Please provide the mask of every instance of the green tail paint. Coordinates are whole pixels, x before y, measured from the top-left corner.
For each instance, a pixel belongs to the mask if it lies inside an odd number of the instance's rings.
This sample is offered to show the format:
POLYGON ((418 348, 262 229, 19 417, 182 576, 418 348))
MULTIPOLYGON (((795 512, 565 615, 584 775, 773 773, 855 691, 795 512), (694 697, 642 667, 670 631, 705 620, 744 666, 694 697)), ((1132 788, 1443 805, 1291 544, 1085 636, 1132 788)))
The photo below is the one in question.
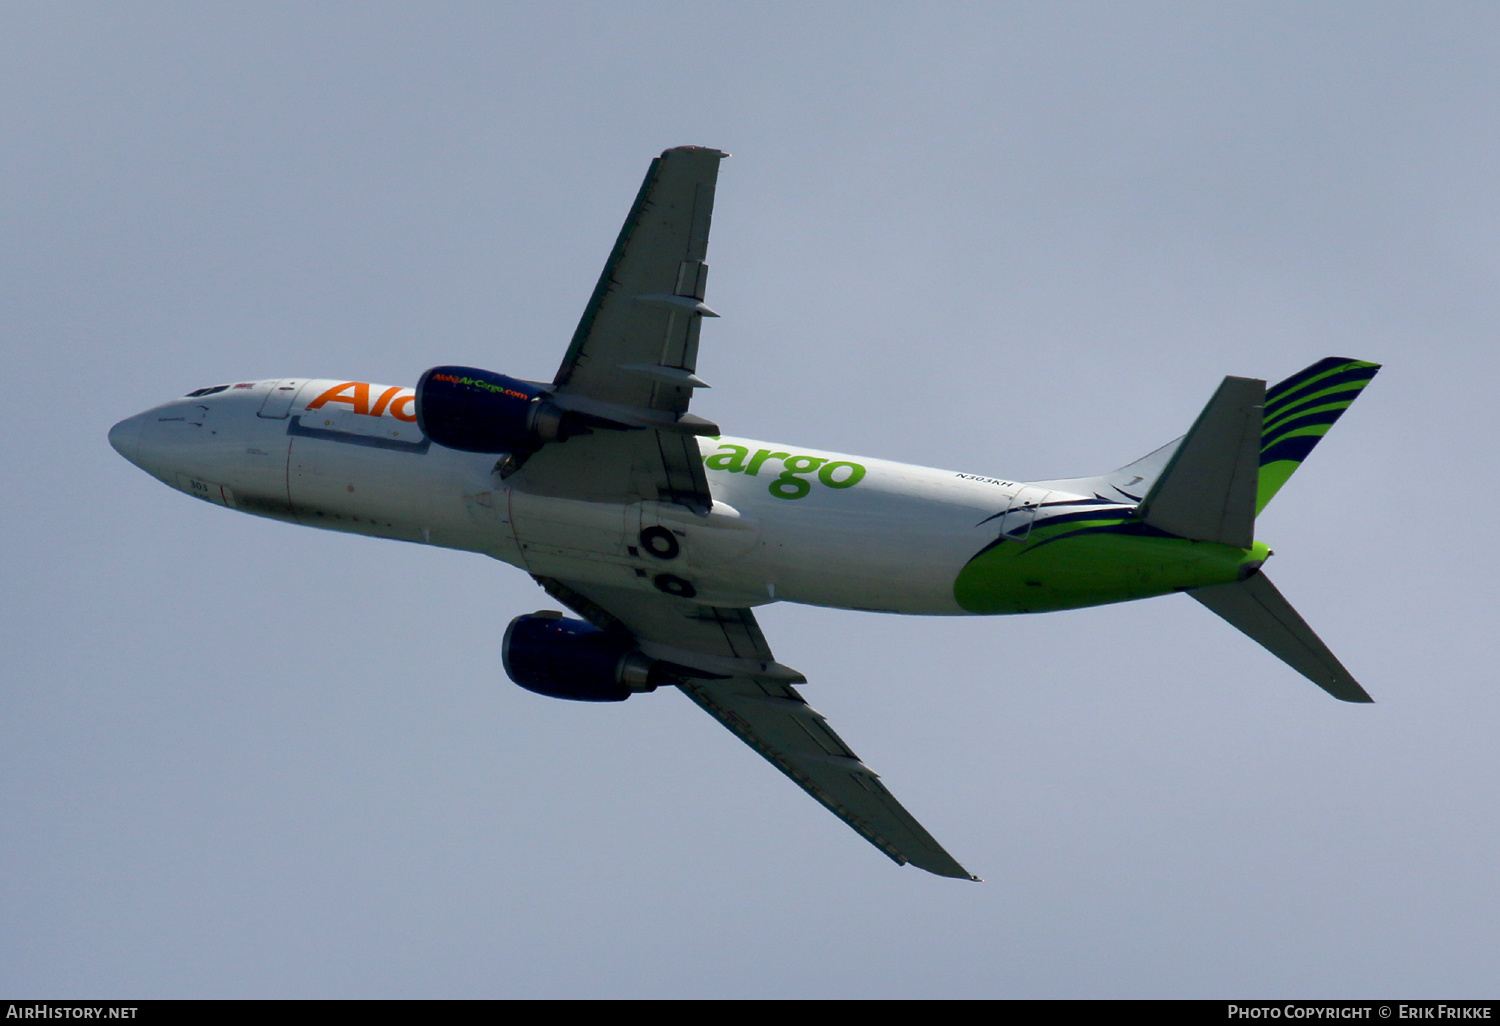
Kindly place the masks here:
POLYGON ((1306 457, 1379 370, 1380 364, 1329 356, 1268 389, 1264 413, 1256 511, 1258 515, 1306 457))
POLYGON ((955 600, 967 612, 985 614, 1044 612, 1138 599, 1238 580, 1269 557, 1269 549, 1259 541, 1249 550, 1173 537, 1118 516, 1036 527, 1027 541, 1001 540, 983 549, 965 565, 953 584, 955 600))

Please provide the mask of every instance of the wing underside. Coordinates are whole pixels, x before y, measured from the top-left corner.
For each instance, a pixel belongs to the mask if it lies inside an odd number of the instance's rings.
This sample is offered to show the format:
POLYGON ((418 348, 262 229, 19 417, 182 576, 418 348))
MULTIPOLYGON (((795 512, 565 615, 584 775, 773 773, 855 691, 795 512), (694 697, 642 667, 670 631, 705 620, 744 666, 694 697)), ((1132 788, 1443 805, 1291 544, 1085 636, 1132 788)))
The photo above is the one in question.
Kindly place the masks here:
POLYGON ((908 863, 941 876, 976 880, 923 828, 793 686, 802 676, 775 662, 750 610, 703 606, 667 595, 659 598, 604 587, 538 578, 549 594, 601 628, 630 631, 645 652, 670 664, 676 685, 697 704, 897 864, 908 863))
POLYGON ((704 303, 707 274, 706 252, 721 151, 699 147, 669 149, 652 162, 555 376, 550 399, 561 408, 627 426, 627 430, 599 432, 545 448, 530 460, 513 483, 524 489, 594 501, 665 501, 702 513, 713 505, 695 437, 720 433, 717 426, 687 412, 694 389, 707 386, 695 373, 702 319, 716 315, 704 303))
POLYGON ((699 146, 670 149, 653 161, 553 381, 558 395, 581 395, 600 401, 680 414, 686 412, 693 388, 703 386, 695 374, 701 318, 716 315, 704 303, 707 274, 706 254, 719 164, 726 154, 699 146))
POLYGON ((941 876, 977 880, 942 848, 829 726, 823 716, 810 706, 792 686, 745 677, 714 681, 685 681, 679 686, 691 699, 867 840, 899 864, 911 864, 941 876))

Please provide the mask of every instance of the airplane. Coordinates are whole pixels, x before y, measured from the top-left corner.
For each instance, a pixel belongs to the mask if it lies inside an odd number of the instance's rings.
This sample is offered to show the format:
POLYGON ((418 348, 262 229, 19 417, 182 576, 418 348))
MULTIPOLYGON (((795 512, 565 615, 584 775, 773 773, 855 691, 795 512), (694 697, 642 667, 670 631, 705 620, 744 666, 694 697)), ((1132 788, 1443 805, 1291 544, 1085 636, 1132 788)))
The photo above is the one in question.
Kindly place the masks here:
POLYGON ((289 523, 476 552, 525 570, 572 617, 552 609, 515 617, 500 644, 503 669, 521 687, 550 697, 603 703, 674 686, 895 862, 947 877, 977 880, 928 833, 795 688, 807 678, 775 659, 752 609, 779 601, 847 609, 926 615, 1014 614, 1078 608, 1184 591, 1339 700, 1369 703, 1370 697, 1267 578, 1262 568, 1272 551, 1253 534, 1256 517, 1374 376, 1378 363, 1327 357, 1269 388, 1259 379, 1226 376, 1185 435, 1118 470, 1095 477, 1023 482, 723 435, 718 425, 692 413, 702 322, 718 315, 705 304, 707 246, 721 150, 678 146, 654 159, 551 383, 469 367, 439 366, 424 372, 414 388, 350 380, 287 378, 202 387, 113 425, 108 440, 123 457, 167 485, 215 505, 289 523))

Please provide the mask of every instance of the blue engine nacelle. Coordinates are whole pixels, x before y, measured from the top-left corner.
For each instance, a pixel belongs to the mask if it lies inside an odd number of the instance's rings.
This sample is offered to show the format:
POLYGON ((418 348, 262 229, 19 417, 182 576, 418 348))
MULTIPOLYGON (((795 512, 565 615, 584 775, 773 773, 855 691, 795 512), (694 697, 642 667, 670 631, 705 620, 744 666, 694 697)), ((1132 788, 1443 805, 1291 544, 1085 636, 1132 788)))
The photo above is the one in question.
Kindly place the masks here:
POLYGON ((439 366, 424 372, 416 387, 415 407, 418 426, 426 436, 444 447, 468 452, 530 454, 549 441, 559 441, 588 430, 575 416, 564 412, 549 401, 546 386, 479 369, 453 366, 439 366))
POLYGON ((656 690, 655 662, 638 652, 629 638, 603 631, 583 621, 564 617, 554 611, 516 617, 507 628, 502 645, 502 663, 511 681, 528 690, 551 697, 582 701, 622 701, 634 693, 656 690))

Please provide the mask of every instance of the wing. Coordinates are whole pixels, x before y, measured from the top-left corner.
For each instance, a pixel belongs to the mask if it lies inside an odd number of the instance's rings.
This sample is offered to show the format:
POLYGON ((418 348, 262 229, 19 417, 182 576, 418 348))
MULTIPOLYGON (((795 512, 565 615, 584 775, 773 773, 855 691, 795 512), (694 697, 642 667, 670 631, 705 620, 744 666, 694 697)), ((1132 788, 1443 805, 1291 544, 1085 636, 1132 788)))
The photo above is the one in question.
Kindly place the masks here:
POLYGON ((691 601, 537 577, 549 594, 600 628, 630 631, 645 654, 669 664, 679 687, 691 699, 899 865, 909 863, 937 875, 976 880, 910 815, 791 684, 806 682, 800 674, 776 662, 750 610, 699 605, 691 601))
POLYGON ((702 318, 716 315, 703 302, 707 275, 706 252, 721 151, 698 147, 668 149, 652 163, 554 379, 553 401, 564 409, 595 415, 634 428, 623 433, 602 432, 545 450, 528 464, 525 486, 568 497, 617 500, 639 498, 672 502, 706 513, 711 501, 695 435, 720 433, 716 425, 687 413, 694 388, 707 386, 695 373, 702 318), (603 476, 578 469, 592 464, 616 468, 603 476))
MULTIPOLYGON (((512 486, 537 493, 611 503, 648 499, 673 502, 703 514, 713 505, 695 435, 718 434, 718 427, 687 412, 693 389, 707 386, 695 374, 701 319, 716 315, 703 303, 707 272, 705 259, 719 161, 726 155, 713 149, 685 147, 668 150, 652 163, 556 375, 550 399, 559 406, 623 426, 545 446, 516 471, 512 486)), ((906 811, 792 686, 805 678, 775 661, 750 610, 702 605, 691 600, 536 577, 553 597, 602 629, 627 630, 644 653, 669 667, 669 675, 684 693, 892 859, 944 876, 972 878, 906 811)))
POLYGON ((703 303, 708 269, 705 260, 721 151, 697 147, 668 149, 652 163, 553 381, 557 394, 579 396, 626 406, 680 414, 686 412, 693 388, 703 385, 694 375, 702 317, 717 316, 703 303))

